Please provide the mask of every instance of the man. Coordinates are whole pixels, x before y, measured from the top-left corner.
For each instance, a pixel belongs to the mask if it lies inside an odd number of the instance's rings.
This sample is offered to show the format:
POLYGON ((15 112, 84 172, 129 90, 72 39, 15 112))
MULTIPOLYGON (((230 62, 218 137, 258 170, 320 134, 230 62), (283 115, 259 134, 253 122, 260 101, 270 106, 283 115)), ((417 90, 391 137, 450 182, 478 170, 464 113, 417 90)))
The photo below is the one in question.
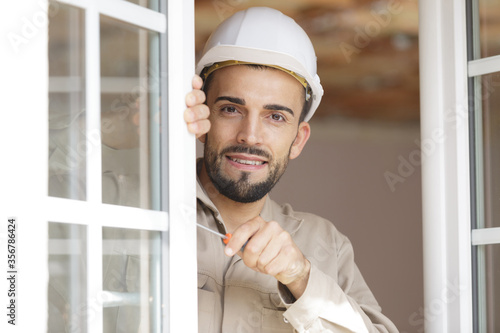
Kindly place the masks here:
POLYGON ((198 223, 224 234, 233 233, 226 247, 214 234, 203 231, 198 232, 199 332, 333 332, 398 332, 390 320, 385 317, 354 263, 352 248, 347 238, 338 232, 330 222, 311 214, 294 212, 289 205, 280 206, 269 198, 268 193, 285 171, 288 161, 299 156, 310 135, 309 120, 319 104, 323 92, 316 73, 316 60, 313 47, 305 32, 291 19, 271 8, 252 8, 235 14, 220 25, 209 39, 197 68, 204 82, 197 76, 193 81, 193 91, 186 96, 187 109, 184 115, 188 129, 204 143, 204 158, 198 162, 198 223))

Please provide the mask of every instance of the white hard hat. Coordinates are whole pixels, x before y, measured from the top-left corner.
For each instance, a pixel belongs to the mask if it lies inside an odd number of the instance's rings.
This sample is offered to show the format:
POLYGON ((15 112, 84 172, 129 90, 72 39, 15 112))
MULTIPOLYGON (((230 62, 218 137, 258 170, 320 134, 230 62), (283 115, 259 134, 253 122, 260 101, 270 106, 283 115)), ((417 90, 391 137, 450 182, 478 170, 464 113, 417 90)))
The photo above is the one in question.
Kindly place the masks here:
POLYGON ((299 80, 306 88, 306 98, 312 98, 311 106, 304 120, 308 121, 312 116, 320 103, 323 91, 317 71, 315 51, 309 38, 305 32, 294 20, 277 10, 265 7, 253 7, 234 14, 219 25, 209 38, 204 48, 202 57, 196 67, 196 73, 201 75, 203 71, 207 77, 213 70, 230 65, 241 64, 259 64, 284 70, 299 80))

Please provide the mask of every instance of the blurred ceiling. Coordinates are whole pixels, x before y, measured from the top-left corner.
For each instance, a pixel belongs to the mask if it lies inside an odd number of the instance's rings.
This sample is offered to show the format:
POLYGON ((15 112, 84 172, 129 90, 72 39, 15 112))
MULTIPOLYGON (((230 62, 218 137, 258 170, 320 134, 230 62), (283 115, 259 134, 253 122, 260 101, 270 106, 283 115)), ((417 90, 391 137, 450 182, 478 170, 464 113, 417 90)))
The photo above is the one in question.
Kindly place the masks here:
POLYGON ((289 0, 264 1, 256 0, 195 0, 196 28, 196 42, 197 58, 210 34, 222 20, 237 11, 252 6, 267 6, 275 8, 296 20, 309 35, 315 47, 318 59, 318 71, 325 93, 321 104, 313 119, 317 120, 328 116, 394 122, 417 122, 419 117, 418 26, 418 5, 416 0, 289 0))

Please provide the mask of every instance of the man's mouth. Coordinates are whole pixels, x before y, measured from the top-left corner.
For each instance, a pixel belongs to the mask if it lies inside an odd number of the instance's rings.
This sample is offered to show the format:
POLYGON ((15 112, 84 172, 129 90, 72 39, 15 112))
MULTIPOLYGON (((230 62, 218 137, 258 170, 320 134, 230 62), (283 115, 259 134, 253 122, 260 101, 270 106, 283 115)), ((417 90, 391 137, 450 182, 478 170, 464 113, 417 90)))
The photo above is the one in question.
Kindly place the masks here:
POLYGON ((247 165, 262 165, 268 162, 257 160, 250 160, 238 158, 227 156, 229 159, 237 163, 247 165))

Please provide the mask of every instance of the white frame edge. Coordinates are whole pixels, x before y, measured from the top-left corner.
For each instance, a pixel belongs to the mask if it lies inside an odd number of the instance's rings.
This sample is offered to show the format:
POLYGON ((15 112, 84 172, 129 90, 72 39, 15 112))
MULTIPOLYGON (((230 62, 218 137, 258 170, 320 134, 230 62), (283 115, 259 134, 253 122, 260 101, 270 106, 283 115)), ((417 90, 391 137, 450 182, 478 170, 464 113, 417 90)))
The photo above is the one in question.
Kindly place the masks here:
POLYGON ((4 103, 5 110, 0 128, 0 150, 3 156, 0 177, 0 235, 2 266, 2 278, 0 282, 2 293, 2 318, 0 325, 0 332, 35 332, 47 327, 48 245, 48 228, 45 203, 47 198, 48 152, 48 129, 40 124, 48 124, 48 25, 40 23, 47 19, 48 0, 27 0, 10 3, 3 3, 0 12, 0 27, 5 37, 0 42, 0 71, 3 77, 0 87, 5 96, 4 103), (6 279, 7 257, 7 220, 11 217, 17 217, 16 254, 17 283, 16 288, 16 326, 8 324, 7 307, 11 298, 7 296, 10 285, 6 279), (29 36, 22 31, 29 23, 33 28, 29 36))
POLYGON ((195 141, 194 136, 188 133, 183 117, 186 93, 191 90, 191 82, 194 75, 194 0, 185 1, 168 1, 167 33, 168 38, 168 137, 169 183, 169 284, 168 289, 169 297, 169 327, 163 327, 165 332, 198 332, 197 279, 196 202, 196 165, 195 141))
POLYGON ((419 5, 419 13, 421 120, 421 142, 432 142, 435 148, 429 153, 422 153, 423 234, 424 248, 424 289, 425 331, 431 333, 454 332, 472 332, 471 244, 470 239, 470 193, 467 80, 466 28, 465 3, 460 1, 428 0, 420 0, 419 5))

